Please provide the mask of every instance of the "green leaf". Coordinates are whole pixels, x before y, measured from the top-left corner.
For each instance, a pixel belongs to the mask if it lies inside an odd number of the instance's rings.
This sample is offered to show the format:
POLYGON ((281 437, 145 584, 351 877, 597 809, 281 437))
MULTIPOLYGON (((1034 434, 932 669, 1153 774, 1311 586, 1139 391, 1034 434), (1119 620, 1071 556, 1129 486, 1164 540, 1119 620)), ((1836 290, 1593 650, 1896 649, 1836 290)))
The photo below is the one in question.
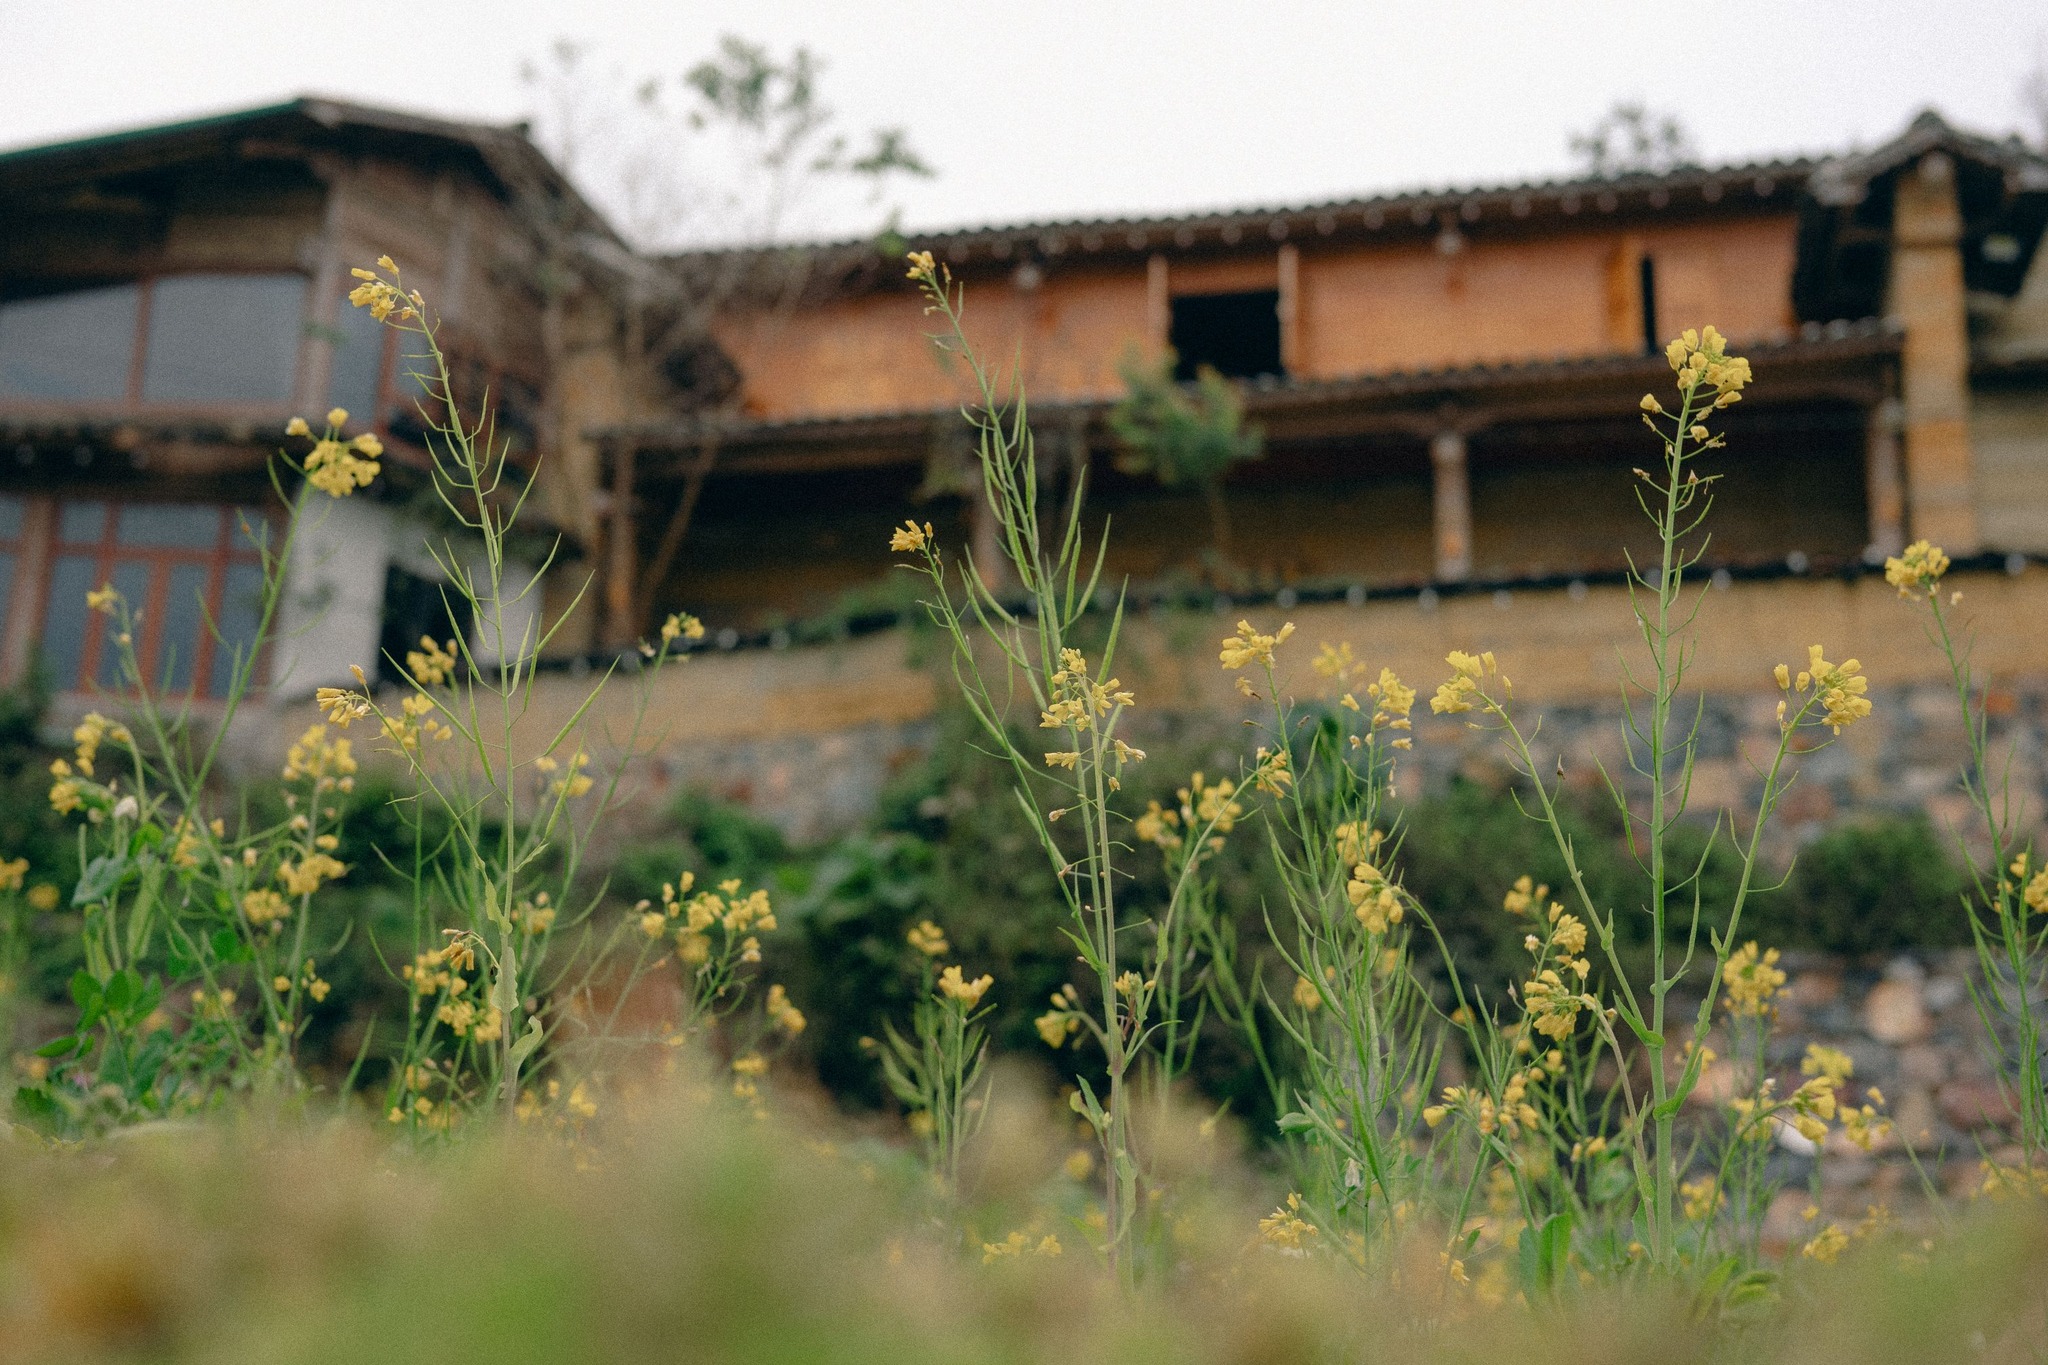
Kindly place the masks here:
POLYGON ((113 1014, 123 1013, 141 993, 142 983, 140 976, 131 969, 123 969, 112 976, 104 988, 102 995, 106 1010, 113 1014))
POLYGON ((81 1039, 74 1033, 55 1039, 34 1051, 36 1056, 46 1058, 56 1058, 76 1050, 81 1044, 81 1039))
POLYGON ((1548 1293, 1556 1284, 1568 1261, 1571 1248, 1572 1218, 1570 1212, 1562 1211, 1545 1220, 1534 1236, 1524 1234, 1520 1246, 1521 1273, 1525 1289, 1548 1293))
POLYGON ((1309 1115, 1297 1111, 1280 1116, 1277 1121, 1279 1132, 1290 1133, 1315 1130, 1316 1124, 1309 1115))
POLYGON ((234 929, 223 926, 211 936, 210 943, 215 959, 222 964, 235 964, 249 960, 254 955, 248 945, 234 929))
POLYGON ((513 1044, 510 1050, 510 1060, 514 1066, 522 1065, 536 1051, 544 1037, 544 1030, 540 1020, 536 1017, 529 1017, 525 1030, 513 1044))
POLYGON ((45 1089, 22 1086, 16 1089, 12 1101, 14 1113, 27 1120, 45 1120, 56 1117, 59 1111, 54 1099, 45 1089))
POLYGON ((82 1010, 90 1010, 100 1005, 101 997, 101 988, 97 980, 88 972, 83 969, 75 971, 69 983, 69 992, 75 1004, 82 1010))
POLYGON ((73 908, 82 908, 103 902, 119 887, 128 874, 130 864, 126 855, 109 853, 95 858, 86 866, 74 891, 72 902, 73 908))

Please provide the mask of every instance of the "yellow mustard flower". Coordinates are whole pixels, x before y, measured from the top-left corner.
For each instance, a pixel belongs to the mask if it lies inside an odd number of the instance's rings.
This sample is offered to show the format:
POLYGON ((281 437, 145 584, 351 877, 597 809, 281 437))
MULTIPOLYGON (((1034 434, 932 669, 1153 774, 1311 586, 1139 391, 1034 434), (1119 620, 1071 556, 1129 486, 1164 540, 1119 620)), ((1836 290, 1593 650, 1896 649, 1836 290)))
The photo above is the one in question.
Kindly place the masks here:
POLYGON ((993 977, 985 974, 971 981, 964 978, 964 972, 957 964, 944 969, 938 980, 938 990, 944 998, 958 1002, 965 1008, 970 1010, 977 1006, 985 993, 993 984, 993 977))
POLYGON ((1274 664, 1273 650, 1287 640, 1295 629, 1292 622, 1285 623, 1276 633, 1269 635, 1256 632, 1248 620, 1241 619, 1234 635, 1223 640, 1219 658, 1226 670, 1237 670, 1254 663, 1269 668, 1274 664))
POLYGON ((907 933, 906 940, 918 952, 928 957, 939 957, 951 950, 942 929, 931 920, 927 919, 921 921, 907 933))

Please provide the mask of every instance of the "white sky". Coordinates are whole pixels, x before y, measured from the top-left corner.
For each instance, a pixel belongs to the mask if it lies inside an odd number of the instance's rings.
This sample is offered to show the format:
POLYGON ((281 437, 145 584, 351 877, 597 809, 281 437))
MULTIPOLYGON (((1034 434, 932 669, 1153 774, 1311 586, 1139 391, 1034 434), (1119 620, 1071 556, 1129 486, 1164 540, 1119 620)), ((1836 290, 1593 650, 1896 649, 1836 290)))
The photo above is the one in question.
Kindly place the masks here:
MULTIPOLYGON (((1378 189, 1525 179, 1570 169, 1565 140, 1623 97, 1678 111, 1710 161, 1880 142, 1929 103, 1964 125, 1994 133, 2030 127, 2018 90, 2048 44, 2048 9, 2037 0, 1559 0, 1546 4, 1492 0, 972 0, 606 0, 573 5, 526 0, 367 0, 322 4, 259 0, 0 0, 0 146, 15 146, 244 106, 313 91, 470 118, 509 120, 528 111, 518 67, 561 35, 591 43, 596 63, 621 77, 681 72, 730 31, 783 49, 803 42, 828 61, 823 91, 851 127, 903 124, 940 177, 897 191, 907 224, 921 227, 1336 197, 1378 189)), ((874 227, 875 209, 841 207, 802 226, 847 233, 874 227)))

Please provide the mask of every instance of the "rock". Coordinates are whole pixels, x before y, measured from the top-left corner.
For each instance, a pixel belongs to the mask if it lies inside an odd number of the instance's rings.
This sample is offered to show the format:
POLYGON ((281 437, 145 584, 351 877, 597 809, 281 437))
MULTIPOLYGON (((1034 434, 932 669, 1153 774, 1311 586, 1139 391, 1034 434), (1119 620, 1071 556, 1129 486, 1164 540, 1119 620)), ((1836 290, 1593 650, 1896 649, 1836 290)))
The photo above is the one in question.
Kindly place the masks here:
POLYGON ((1795 976, 1785 991, 1801 1009, 1810 1010, 1831 1004, 1840 996, 1843 980, 1839 971, 1819 969, 1801 972, 1795 976))
POLYGON ((1878 982, 1866 997, 1863 1009, 1863 1027, 1872 1038, 1895 1045, 1922 1041, 1932 1033, 1932 1021, 1925 1006, 1918 982, 1904 979, 1890 979, 1878 982))
POLYGON ((1896 1135, 1919 1150, 1929 1149, 1936 1140, 1935 1127, 1938 1117, 1934 1099, 1926 1089, 1913 1088, 1892 1097, 1891 1115, 1896 1135))
POLYGON ((2011 1100, 1996 1080, 1958 1080, 1944 1084, 1937 1093, 1937 1101, 1942 1115, 1953 1127, 1965 1132, 1973 1132, 1983 1128, 2008 1124, 2015 1118, 2015 1112, 2011 1100))
POLYGON ((1944 974, 1930 978, 1923 988, 1923 995, 1928 1008, 1937 1013, 1943 1013, 1963 1002, 1967 996, 1967 985, 1961 977, 1944 974))
POLYGON ((1939 1047, 1922 1044, 1903 1047, 1898 1053, 1897 1062, 1898 1075, 1903 1081, 1928 1086, 1938 1086, 1949 1078, 1950 1069, 1948 1054, 1939 1047))
POLYGON ((1805 1189, 1782 1189, 1772 1199, 1764 1216, 1760 1232, 1763 1249, 1769 1254, 1781 1255, 1790 1248, 1803 1243, 1813 1235, 1814 1227, 1804 1216, 1806 1209, 1814 1205, 1810 1195, 1805 1189))

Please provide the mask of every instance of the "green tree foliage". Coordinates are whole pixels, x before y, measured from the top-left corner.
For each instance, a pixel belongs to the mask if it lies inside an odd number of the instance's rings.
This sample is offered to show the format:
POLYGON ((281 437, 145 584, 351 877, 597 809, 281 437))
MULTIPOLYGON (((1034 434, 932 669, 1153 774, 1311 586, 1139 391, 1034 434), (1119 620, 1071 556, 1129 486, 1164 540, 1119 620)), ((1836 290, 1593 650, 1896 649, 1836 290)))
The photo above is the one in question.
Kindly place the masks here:
POLYGON ((1263 449, 1263 432, 1244 423, 1243 404, 1236 387, 1211 367, 1201 367, 1192 386, 1175 382, 1176 355, 1169 349, 1155 363, 1147 363, 1135 350, 1126 354, 1119 367, 1127 392, 1109 414, 1109 424, 1119 443, 1118 467, 1127 473, 1150 475, 1166 488, 1193 488, 1203 496, 1211 520, 1212 546, 1220 556, 1229 557, 1230 525, 1221 485, 1236 464, 1260 457, 1263 449))

